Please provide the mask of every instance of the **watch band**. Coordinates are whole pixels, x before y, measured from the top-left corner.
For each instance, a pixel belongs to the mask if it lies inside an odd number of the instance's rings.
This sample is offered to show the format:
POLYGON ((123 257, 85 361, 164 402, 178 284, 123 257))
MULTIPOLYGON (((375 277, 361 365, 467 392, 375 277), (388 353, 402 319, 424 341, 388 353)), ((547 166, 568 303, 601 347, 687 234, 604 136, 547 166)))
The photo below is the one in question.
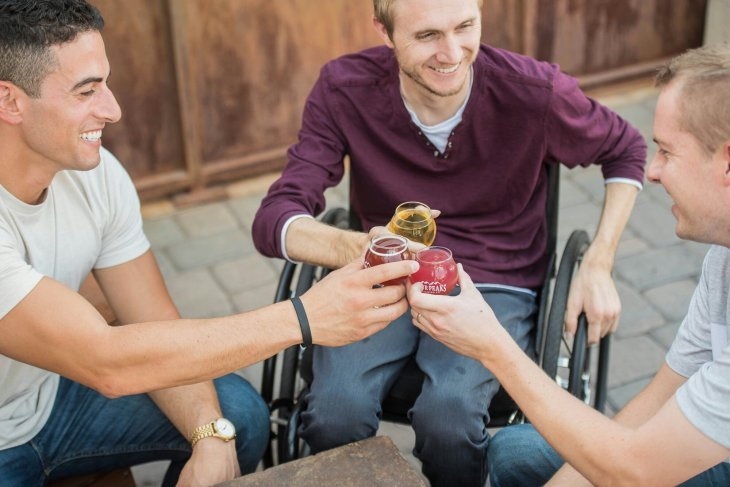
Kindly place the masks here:
POLYGON ((199 440, 215 435, 215 431, 214 427, 215 421, 202 425, 196 428, 192 433, 189 440, 193 448, 199 440))
POLYGON ((221 417, 196 428, 192 433, 189 440, 192 446, 202 439, 209 437, 215 437, 220 439, 225 442, 228 442, 234 439, 236 435, 235 425, 229 420, 223 417, 221 417))

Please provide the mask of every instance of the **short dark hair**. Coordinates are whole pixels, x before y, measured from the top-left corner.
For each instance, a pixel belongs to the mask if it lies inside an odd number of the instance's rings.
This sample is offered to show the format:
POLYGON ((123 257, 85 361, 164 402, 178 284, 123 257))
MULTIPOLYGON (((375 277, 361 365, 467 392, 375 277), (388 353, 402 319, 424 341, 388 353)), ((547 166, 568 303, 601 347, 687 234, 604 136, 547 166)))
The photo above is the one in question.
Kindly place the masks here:
POLYGON ((22 89, 31 97, 39 97, 41 85, 45 77, 52 69, 57 61, 50 47, 73 41, 79 33, 103 30, 104 20, 98 9, 84 0, 0 0, 0 80, 11 82, 22 89))

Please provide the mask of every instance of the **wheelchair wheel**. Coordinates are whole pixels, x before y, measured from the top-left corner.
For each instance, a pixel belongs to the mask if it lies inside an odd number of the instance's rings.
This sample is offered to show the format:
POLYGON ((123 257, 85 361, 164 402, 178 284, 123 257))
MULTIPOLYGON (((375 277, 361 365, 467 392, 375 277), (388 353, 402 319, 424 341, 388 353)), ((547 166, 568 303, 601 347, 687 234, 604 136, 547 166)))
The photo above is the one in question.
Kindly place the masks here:
POLYGON ((587 322, 583 313, 579 318, 578 326, 572 344, 567 344, 563 338, 563 327, 564 317, 570 285, 581 261, 583 253, 589 244, 589 238, 585 231, 579 230, 572 233, 565 247, 555 281, 541 355, 541 364, 544 371, 573 395, 603 413, 605 407, 610 336, 603 337, 598 348, 587 346, 587 322))
MULTIPOLYGON (((299 441, 296 426, 299 422, 298 417, 302 406, 299 401, 307 381, 300 376, 303 360, 307 360, 311 353, 298 346, 292 346, 264 361, 262 380, 262 396, 269 405, 272 424, 272 442, 276 440, 276 459, 271 442, 264 455, 263 460, 264 469, 298 458, 303 453, 297 450, 307 447, 299 441), (279 369, 278 389, 279 393, 275 400, 273 392, 275 387, 278 357, 281 357, 281 365, 279 369)), ((274 302, 279 302, 301 295, 330 272, 328 268, 306 264, 287 262, 280 276, 274 302)), ((344 229, 348 228, 350 215, 344 208, 333 208, 324 214, 321 222, 344 229)))

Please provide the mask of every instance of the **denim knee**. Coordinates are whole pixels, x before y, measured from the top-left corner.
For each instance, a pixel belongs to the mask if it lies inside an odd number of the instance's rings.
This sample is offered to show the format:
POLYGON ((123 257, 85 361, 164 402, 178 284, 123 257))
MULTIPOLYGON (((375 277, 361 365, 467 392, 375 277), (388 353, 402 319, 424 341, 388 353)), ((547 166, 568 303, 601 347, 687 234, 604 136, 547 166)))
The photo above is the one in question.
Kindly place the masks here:
POLYGON ((562 459, 540 435, 531 424, 520 424, 502 428, 494 436, 489 444, 487 453, 490 483, 492 487, 543 485, 553 476, 563 463, 562 459))
POLYGON ((234 423, 237 432, 236 445, 239 462, 242 473, 248 473, 254 471, 262 457, 269 441, 270 430, 268 406, 260 395, 251 385, 248 381, 235 374, 229 374, 214 381, 218 395, 223 415, 234 423))
POLYGON ((310 395, 307 399, 306 410, 302 412, 300 434, 310 447, 313 453, 319 452, 349 443, 371 437, 375 435, 379 426, 379 405, 371 403, 367 396, 334 393, 331 391, 319 400, 317 395, 310 395))

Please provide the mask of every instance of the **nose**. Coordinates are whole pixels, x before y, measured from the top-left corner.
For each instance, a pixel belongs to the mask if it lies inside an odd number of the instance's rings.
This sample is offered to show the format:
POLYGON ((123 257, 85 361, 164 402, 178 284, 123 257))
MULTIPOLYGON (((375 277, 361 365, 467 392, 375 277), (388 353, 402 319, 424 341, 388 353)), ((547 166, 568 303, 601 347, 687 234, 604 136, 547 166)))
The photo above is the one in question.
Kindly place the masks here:
POLYGON ((457 37, 453 35, 445 35, 442 39, 441 45, 439 51, 438 61, 447 64, 456 64, 462 59, 462 52, 460 44, 457 37))
POLYGON ((647 169, 646 175, 648 180, 653 183, 661 183, 661 172, 663 167, 663 163, 657 153, 655 153, 647 169))
POLYGON ((102 91, 98 108, 98 116, 109 123, 116 123, 121 117, 121 109, 109 87, 104 85, 102 91))

